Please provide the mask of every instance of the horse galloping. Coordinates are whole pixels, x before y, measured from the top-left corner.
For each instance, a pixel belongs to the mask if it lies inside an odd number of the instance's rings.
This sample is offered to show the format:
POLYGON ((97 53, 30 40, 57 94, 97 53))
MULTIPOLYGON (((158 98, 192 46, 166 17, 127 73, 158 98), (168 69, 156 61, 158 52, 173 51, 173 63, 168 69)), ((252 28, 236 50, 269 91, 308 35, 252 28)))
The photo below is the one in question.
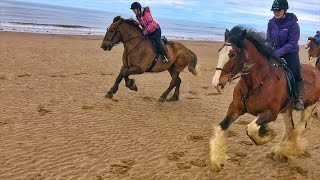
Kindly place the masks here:
POLYGON ((135 74, 141 74, 145 72, 160 72, 168 70, 172 78, 169 86, 165 92, 160 96, 159 101, 163 102, 164 100, 175 101, 179 100, 180 89, 181 80, 179 76, 180 72, 187 66, 189 71, 194 75, 198 75, 198 71, 196 68, 197 62, 197 58, 196 54, 179 42, 167 41, 166 46, 170 59, 168 63, 165 63, 160 60, 156 60, 157 55, 153 47, 152 40, 146 38, 138 24, 132 19, 124 19, 119 16, 114 18, 113 22, 108 28, 100 48, 110 51, 114 45, 122 42, 124 46, 124 52, 122 58, 122 62, 123 64, 117 77, 114 84, 106 95, 107 98, 112 98, 117 91, 120 83, 124 77, 126 86, 132 90, 137 91, 137 87, 133 79, 130 79, 129 76, 135 74), (173 88, 175 88, 174 94, 170 98, 166 99, 168 95, 173 88))
POLYGON ((304 98, 305 108, 301 113, 301 120, 298 125, 294 125, 293 120, 293 105, 291 95, 287 90, 288 85, 284 69, 285 67, 274 54, 273 50, 267 47, 264 39, 262 35, 254 31, 248 31, 236 26, 230 31, 226 29, 225 36, 225 42, 223 46, 219 51, 219 56, 218 63, 215 74, 212 81, 213 86, 219 91, 225 87, 226 83, 236 79, 238 74, 240 78, 233 91, 233 100, 230 104, 225 118, 220 122, 219 126, 214 128, 214 136, 210 142, 210 153, 211 169, 214 171, 220 171, 226 158, 227 141, 226 131, 231 124, 240 116, 246 113, 257 116, 247 127, 247 134, 256 145, 260 145, 268 143, 275 137, 275 133, 272 129, 268 127, 268 123, 276 120, 279 113, 283 113, 283 117, 285 125, 285 132, 282 141, 271 154, 274 157, 292 158, 305 152, 300 140, 301 135, 304 133, 312 112, 316 105, 320 100, 320 71, 309 65, 302 65, 302 78, 306 81, 304 98))

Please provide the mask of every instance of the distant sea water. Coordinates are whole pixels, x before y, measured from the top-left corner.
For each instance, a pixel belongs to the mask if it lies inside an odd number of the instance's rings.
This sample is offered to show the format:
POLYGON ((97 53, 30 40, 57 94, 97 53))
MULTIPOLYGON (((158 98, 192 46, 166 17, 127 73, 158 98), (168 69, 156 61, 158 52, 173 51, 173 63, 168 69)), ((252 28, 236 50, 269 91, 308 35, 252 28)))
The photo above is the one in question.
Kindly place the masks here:
MULTIPOLYGON (((63 5, 59 6, 25 2, 17 0, 0 0, 0 30, 8 31, 29 32, 52 34, 90 35, 104 35, 107 27, 111 24, 114 17, 120 15, 125 18, 129 18, 134 17, 133 13, 129 11, 125 14, 96 10, 85 9, 65 7, 63 5)), ((160 24, 162 28, 162 34, 166 36, 170 39, 203 40, 223 41, 225 28, 230 28, 237 24, 227 19, 216 19, 211 22, 196 22, 187 20, 183 20, 160 18, 155 18, 160 24)), ((265 31, 264 23, 266 25, 265 20, 259 20, 260 24, 256 24, 260 31, 265 31)), ((301 44, 306 42, 307 36, 302 34, 300 41, 301 44)))
MULTIPOLYGON (((60 34, 83 35, 104 35, 107 27, 111 24, 114 17, 121 14, 125 18, 129 18, 134 17, 125 14, 94 10, 82 9, 33 3, 11 0, 0 0, 0 29, 6 31, 30 32, 50 34, 60 34)), ((172 39, 201 40, 215 40, 222 41, 223 35, 225 28, 216 26, 213 24, 208 24, 186 21, 160 18, 156 20, 161 24, 162 30, 162 34, 172 39)))

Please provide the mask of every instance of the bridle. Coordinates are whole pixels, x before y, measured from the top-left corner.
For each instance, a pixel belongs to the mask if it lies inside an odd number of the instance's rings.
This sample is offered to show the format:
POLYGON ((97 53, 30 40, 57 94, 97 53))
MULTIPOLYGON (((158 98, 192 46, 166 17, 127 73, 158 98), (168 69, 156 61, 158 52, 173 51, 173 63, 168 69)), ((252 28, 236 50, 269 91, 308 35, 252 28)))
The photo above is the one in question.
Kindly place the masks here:
POLYGON ((120 35, 121 39, 123 39, 122 36, 120 29, 120 27, 122 23, 118 24, 120 25, 111 24, 109 28, 107 28, 107 32, 111 26, 116 26, 116 30, 113 33, 110 40, 111 41, 110 46, 111 44, 111 47, 115 46, 115 45, 123 43, 123 44, 137 38, 142 37, 143 37, 143 35, 135 36, 137 37, 130 38, 126 40, 122 40, 116 43, 113 42, 114 39, 118 32, 120 35))
MULTIPOLYGON (((232 70, 227 70, 223 68, 216 68, 214 69, 219 70, 229 74, 229 78, 228 78, 227 82, 231 83, 232 81, 241 77, 241 75, 235 77, 236 73, 235 71, 239 61, 239 56, 237 53, 237 56, 235 60, 235 62, 232 68, 230 69, 232 70)), ((219 51, 225 46, 235 46, 231 43, 225 42, 222 47, 219 51)), ((242 49, 238 49, 238 53, 241 53, 242 51, 242 49)))

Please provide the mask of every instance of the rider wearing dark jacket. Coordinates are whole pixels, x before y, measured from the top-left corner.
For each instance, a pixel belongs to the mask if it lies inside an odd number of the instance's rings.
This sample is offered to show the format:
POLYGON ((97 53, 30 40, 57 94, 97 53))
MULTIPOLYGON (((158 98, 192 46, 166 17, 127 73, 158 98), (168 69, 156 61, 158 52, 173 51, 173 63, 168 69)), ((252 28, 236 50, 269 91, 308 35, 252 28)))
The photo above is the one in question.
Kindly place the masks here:
POLYGON ((301 76, 300 67, 299 50, 299 46, 298 42, 300 37, 300 28, 297 22, 298 20, 295 14, 291 13, 287 13, 287 9, 289 8, 287 0, 275 0, 272 5, 271 11, 274 13, 274 17, 270 20, 269 20, 267 32, 267 40, 270 46, 275 50, 275 54, 280 58, 284 58, 287 62, 287 65, 293 73, 296 82, 296 86, 297 96, 295 102, 294 100, 294 105, 295 109, 300 110, 304 109, 303 99, 304 93, 304 82, 301 76))

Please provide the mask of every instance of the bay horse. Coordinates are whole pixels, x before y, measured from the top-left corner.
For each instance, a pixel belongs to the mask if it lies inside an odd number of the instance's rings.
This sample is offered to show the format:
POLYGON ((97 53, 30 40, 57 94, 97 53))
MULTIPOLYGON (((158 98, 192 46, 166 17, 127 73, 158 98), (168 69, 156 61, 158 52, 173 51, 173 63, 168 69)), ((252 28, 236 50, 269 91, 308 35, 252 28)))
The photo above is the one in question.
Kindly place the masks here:
POLYGON ((113 86, 111 88, 106 95, 107 98, 112 98, 115 93, 117 92, 119 85, 123 78, 125 79, 125 85, 132 90, 138 91, 134 80, 129 78, 130 75, 137 74, 141 74, 145 72, 160 72, 168 70, 172 78, 169 86, 165 92, 160 97, 158 101, 162 102, 166 100, 169 101, 178 101, 179 99, 181 80, 179 76, 180 72, 187 66, 189 71, 194 75, 198 75, 198 70, 196 69, 197 61, 197 57, 195 53, 179 42, 167 41, 166 46, 170 58, 169 62, 165 63, 160 60, 155 60, 157 55, 154 50, 152 41, 144 36, 142 31, 138 24, 132 19, 124 19, 118 16, 113 19, 113 23, 107 29, 101 47, 103 50, 110 51, 114 45, 123 42, 124 50, 122 58, 122 66, 113 86), (168 95, 173 88, 175 88, 174 94, 170 98, 166 99, 168 95))
POLYGON ((320 100, 320 71, 310 65, 302 65, 302 76, 305 82, 305 90, 304 101, 305 109, 302 111, 297 111, 301 118, 299 124, 295 125, 293 121, 293 104, 287 89, 289 84, 287 82, 285 72, 285 65, 274 55, 274 51, 267 46, 264 38, 260 33, 250 30, 243 29, 242 27, 237 26, 229 30, 225 30, 225 43, 219 51, 219 58, 215 74, 212 81, 213 86, 220 91, 224 88, 227 82, 231 82, 239 76, 240 78, 235 87, 233 93, 233 99, 229 106, 226 116, 214 130, 214 135, 210 141, 210 156, 211 170, 220 172, 226 159, 226 153, 227 147, 226 143, 227 139, 226 132, 229 126, 240 116, 246 113, 256 116, 254 120, 247 125, 247 134, 256 145, 262 145, 268 143, 275 137, 275 133, 268 125, 269 122, 275 121, 279 113, 282 113, 285 125, 285 132, 282 141, 270 155, 273 159, 284 158, 284 159, 293 158, 305 153, 304 147, 301 143, 301 136, 305 131, 308 121, 315 106, 320 100))
POLYGON ((315 38, 313 37, 308 37, 308 42, 305 48, 308 49, 308 57, 310 62, 311 58, 316 58, 315 66, 320 70, 320 43, 319 46, 316 42, 315 38))

